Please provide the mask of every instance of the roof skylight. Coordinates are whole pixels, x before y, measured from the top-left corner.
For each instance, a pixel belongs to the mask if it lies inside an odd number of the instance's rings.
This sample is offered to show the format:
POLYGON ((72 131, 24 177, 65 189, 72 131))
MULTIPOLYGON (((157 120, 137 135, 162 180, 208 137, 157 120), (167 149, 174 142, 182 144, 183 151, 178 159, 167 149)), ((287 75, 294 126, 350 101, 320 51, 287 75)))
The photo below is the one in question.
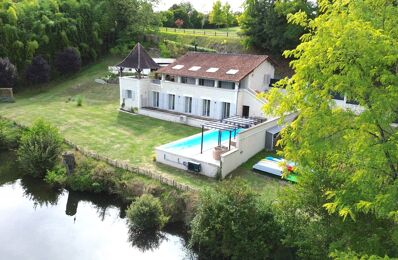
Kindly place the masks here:
POLYGON ((176 65, 171 68, 177 70, 184 68, 183 67, 185 66, 183 65, 176 65))
POLYGON ((202 67, 198 66, 192 66, 192 67, 188 69, 191 71, 197 71, 202 67))
POLYGON ((240 70, 233 69, 231 69, 227 71, 226 74, 230 75, 234 75, 240 70))
POLYGON ((220 68, 211 67, 205 72, 208 72, 213 73, 218 71, 219 69, 220 68))

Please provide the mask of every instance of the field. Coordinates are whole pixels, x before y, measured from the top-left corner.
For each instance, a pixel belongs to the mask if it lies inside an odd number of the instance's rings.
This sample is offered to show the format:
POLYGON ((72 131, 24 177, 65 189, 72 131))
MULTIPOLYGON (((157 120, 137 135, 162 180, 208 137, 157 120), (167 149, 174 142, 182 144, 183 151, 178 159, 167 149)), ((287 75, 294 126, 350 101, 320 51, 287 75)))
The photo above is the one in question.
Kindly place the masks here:
POLYGON ((165 27, 161 27, 160 30, 162 32, 171 32, 181 34, 198 35, 209 36, 213 36, 239 38, 240 27, 223 28, 217 29, 187 29, 181 28, 183 29, 165 27))
MULTIPOLYGON (((106 85, 98 84, 94 80, 106 74, 106 67, 116 63, 119 59, 110 57, 103 60, 94 65, 86 67, 78 74, 69 78, 59 79, 50 83, 16 95, 16 103, 0 103, 0 115, 29 126, 36 118, 43 118, 58 127, 63 136, 74 143, 85 148, 114 159, 124 160, 136 165, 158 170, 163 174, 180 182, 191 185, 197 188, 210 187, 218 183, 214 180, 197 176, 154 162, 154 147, 198 133, 199 129, 179 124, 172 123, 143 116, 126 114, 118 111, 119 103, 119 89, 117 85, 106 85), (78 108, 75 99, 78 94, 84 98, 83 105, 78 108)), ((265 154, 260 154, 235 172, 233 176, 240 176, 248 181, 255 189, 270 199, 275 198, 276 191, 281 187, 281 181, 255 174, 250 171, 251 165, 265 154)))

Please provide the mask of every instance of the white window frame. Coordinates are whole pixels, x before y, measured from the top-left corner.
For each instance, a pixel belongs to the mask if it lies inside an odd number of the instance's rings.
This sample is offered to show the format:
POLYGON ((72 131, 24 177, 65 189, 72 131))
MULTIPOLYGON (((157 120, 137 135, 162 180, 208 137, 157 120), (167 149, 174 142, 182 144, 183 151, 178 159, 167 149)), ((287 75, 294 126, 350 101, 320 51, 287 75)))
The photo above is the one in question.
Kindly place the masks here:
POLYGON ((153 91, 153 107, 159 108, 160 102, 160 93, 157 91, 153 91))
POLYGON ((168 109, 171 110, 175 110, 175 94, 168 94, 168 109))
POLYGON ((204 116, 209 117, 210 115, 211 101, 208 99, 203 99, 202 103, 203 102, 202 116, 204 116))
POLYGON ((185 102, 184 109, 185 113, 192 113, 192 97, 186 96, 185 97, 185 102))
POLYGON ((231 103, 227 102, 222 102, 222 117, 223 119, 231 117, 230 116, 231 103))

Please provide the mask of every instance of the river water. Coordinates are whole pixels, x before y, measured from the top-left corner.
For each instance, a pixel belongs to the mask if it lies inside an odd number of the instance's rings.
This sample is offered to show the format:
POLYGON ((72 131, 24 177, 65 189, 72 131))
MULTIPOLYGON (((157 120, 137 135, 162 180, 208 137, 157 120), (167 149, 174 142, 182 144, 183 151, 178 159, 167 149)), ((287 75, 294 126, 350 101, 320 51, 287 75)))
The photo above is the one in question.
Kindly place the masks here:
POLYGON ((136 234, 130 231, 126 221, 124 211, 126 206, 119 202, 116 198, 106 195, 91 194, 74 192, 61 189, 53 189, 40 180, 24 176, 16 164, 15 154, 0 152, 0 259, 11 260, 36 260, 110 259, 195 259, 194 254, 187 249, 187 243, 182 231, 179 227, 168 227, 165 231, 154 234, 136 234))

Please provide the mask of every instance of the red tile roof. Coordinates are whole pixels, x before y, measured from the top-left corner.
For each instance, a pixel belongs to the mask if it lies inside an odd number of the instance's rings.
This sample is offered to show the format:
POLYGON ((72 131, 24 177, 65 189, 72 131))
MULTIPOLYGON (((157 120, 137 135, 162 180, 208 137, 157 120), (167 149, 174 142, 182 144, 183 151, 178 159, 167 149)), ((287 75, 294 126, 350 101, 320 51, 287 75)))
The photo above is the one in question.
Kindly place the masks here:
POLYGON ((219 54, 209 53, 189 52, 178 59, 173 63, 165 67, 159 68, 158 73, 162 73, 177 76, 200 78, 237 82, 243 79, 261 64, 265 61, 270 61, 270 58, 266 55, 235 54, 219 54), (217 72, 206 72, 210 68, 218 68, 217 72), (201 67, 200 69, 195 71, 189 69, 195 66, 201 67), (226 74, 230 70, 239 70, 234 74, 226 74), (172 68, 177 65, 185 65, 180 69, 174 69, 172 68))

